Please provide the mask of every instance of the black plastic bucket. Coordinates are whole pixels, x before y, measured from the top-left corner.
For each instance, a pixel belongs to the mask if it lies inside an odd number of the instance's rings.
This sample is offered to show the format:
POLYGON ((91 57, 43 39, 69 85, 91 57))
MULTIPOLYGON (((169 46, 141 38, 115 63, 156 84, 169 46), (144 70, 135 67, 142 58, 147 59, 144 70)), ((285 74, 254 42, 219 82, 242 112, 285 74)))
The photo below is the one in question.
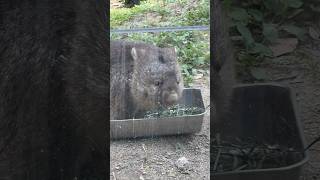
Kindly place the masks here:
MULTIPOLYGON (((300 152, 301 152, 301 157, 294 163, 284 167, 261 169, 253 169, 232 171, 215 173, 211 170, 212 179, 217 180, 299 180, 303 164, 307 163, 308 157, 308 153, 304 150, 306 146, 301 124, 294 97, 291 88, 275 84, 254 84, 252 85, 241 85, 235 87, 232 97, 232 112, 230 118, 219 125, 219 132, 222 138, 232 138, 236 137, 241 138, 248 138, 252 137, 258 140, 273 143, 279 144, 283 146, 292 147, 300 152)), ((211 168, 215 160, 216 159, 211 159, 211 168)))

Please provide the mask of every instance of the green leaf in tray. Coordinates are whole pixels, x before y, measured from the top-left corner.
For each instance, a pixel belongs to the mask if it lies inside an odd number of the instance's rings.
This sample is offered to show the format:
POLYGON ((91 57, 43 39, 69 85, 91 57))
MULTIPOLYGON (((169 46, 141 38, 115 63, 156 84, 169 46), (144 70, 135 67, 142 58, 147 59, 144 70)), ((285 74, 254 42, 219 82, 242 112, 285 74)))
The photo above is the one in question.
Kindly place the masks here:
POLYGON ((144 117, 145 119, 154 118, 172 117, 180 116, 193 115, 200 114, 204 112, 204 109, 199 107, 188 107, 180 105, 176 105, 168 108, 161 108, 157 110, 151 111, 146 112, 144 117))

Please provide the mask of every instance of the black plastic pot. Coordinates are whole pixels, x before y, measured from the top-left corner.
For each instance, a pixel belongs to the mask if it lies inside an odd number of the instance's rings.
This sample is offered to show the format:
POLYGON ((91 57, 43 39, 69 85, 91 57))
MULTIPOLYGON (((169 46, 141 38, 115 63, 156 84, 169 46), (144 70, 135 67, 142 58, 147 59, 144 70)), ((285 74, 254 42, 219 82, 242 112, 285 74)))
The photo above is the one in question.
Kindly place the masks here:
MULTIPOLYGON (((292 147, 301 152, 301 158, 294 163, 287 166, 267 169, 259 169, 231 171, 227 172, 212 173, 212 179, 217 180, 299 180, 303 164, 307 163, 308 157, 308 153, 304 149, 306 145, 298 113, 295 102, 295 98, 290 88, 274 84, 255 84, 253 85, 241 85, 234 88, 231 117, 225 122, 219 125, 219 132, 222 138, 230 139, 235 137, 244 138, 252 137, 260 141, 273 143, 288 147, 292 147)), ((214 159, 210 160, 214 162, 214 159)))

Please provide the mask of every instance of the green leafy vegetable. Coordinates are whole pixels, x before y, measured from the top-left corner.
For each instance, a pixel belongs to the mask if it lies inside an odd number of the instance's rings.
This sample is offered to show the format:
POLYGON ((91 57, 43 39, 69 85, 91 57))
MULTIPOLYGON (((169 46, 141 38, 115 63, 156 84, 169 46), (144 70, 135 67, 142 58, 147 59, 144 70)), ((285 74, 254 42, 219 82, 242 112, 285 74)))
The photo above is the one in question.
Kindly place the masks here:
POLYGON ((149 111, 145 114, 144 118, 148 119, 149 118, 156 118, 171 117, 182 116, 191 115, 200 114, 204 112, 204 109, 199 107, 189 107, 178 105, 173 106, 168 108, 161 108, 156 111, 149 111))

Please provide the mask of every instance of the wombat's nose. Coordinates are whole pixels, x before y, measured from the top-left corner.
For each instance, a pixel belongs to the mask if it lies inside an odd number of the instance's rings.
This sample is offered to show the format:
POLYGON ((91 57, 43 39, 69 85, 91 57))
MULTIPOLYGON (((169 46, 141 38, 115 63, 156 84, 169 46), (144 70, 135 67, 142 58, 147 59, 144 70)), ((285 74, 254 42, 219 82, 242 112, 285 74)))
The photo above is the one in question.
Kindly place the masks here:
POLYGON ((178 94, 175 92, 171 93, 170 93, 168 97, 166 99, 166 104, 171 105, 175 104, 178 100, 178 94))

